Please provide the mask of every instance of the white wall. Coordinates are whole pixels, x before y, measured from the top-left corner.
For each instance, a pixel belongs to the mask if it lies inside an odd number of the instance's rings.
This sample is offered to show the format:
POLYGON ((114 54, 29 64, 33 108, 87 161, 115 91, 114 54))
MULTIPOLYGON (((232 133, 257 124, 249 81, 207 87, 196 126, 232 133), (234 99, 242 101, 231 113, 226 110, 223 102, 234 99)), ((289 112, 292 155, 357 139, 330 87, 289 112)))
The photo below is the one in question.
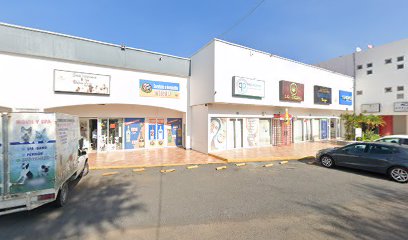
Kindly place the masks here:
POLYGON ((191 121, 191 132, 192 136, 191 141, 192 147, 193 149, 204 153, 208 153, 208 134, 209 126, 208 128, 209 123, 208 119, 208 107, 204 105, 196 105, 192 107, 191 121))
POLYGON ((363 65, 363 69, 360 70, 356 70, 356 91, 363 90, 363 95, 356 95, 356 112, 361 113, 361 104, 381 103, 381 110, 380 115, 407 115, 407 112, 394 112, 394 102, 399 102, 408 101, 408 39, 400 41, 381 46, 376 47, 356 54, 356 65, 363 65), (367 76, 367 63, 374 63, 372 68, 373 74, 367 76), (404 69, 397 70, 397 64, 401 63, 404 63, 404 69), (392 92, 386 94, 384 88, 388 87, 392 87, 392 92), (397 93, 404 93, 404 99, 397 99, 397 93), (404 56, 405 60, 401 62, 397 62, 397 57, 404 56), (392 58, 392 64, 385 64, 385 59, 387 59, 392 58), (404 86, 404 91, 397 91, 397 86, 404 86))
POLYGON ((350 76, 354 77, 354 63, 353 54, 349 54, 349 55, 342 56, 328 60, 327 61, 316 64, 314 65, 316 66, 340 73, 350 76))
POLYGON ((47 108, 88 104, 133 104, 149 106, 158 106, 183 112, 186 112, 187 104, 187 78, 154 74, 104 67, 87 65, 83 64, 28 57, 15 55, 11 55, 0 53, 0 78, 3 86, 0 90, 0 106, 5 106, 13 108, 47 108), (54 69, 106 75, 111 75, 111 83, 110 96, 85 95, 73 94, 54 93, 53 86, 53 79, 54 69), (180 84, 180 99, 141 97, 139 95, 139 79, 170 82, 175 82, 180 84))
POLYGON ((209 103, 214 101, 214 66, 215 62, 214 55, 214 42, 211 42, 191 57, 191 66, 190 89, 190 101, 189 106, 197 105, 202 104, 209 103))
MULTIPOLYGON (((246 48, 221 41, 215 40, 215 90, 216 92, 214 102, 225 103, 247 104, 289 107, 293 107, 340 110, 353 109, 353 106, 339 105, 339 90, 341 90, 353 92, 353 78, 348 76, 335 73, 312 66, 296 62, 246 48), (262 100, 236 97, 232 97, 232 80, 233 76, 252 78, 265 81, 265 96, 262 100), (304 101, 300 103, 282 102, 279 99, 279 80, 291 81, 304 84, 304 101), (314 104, 314 85, 317 85, 332 88, 332 105, 322 105, 314 104)), ((192 74, 194 77, 194 70, 192 74)))

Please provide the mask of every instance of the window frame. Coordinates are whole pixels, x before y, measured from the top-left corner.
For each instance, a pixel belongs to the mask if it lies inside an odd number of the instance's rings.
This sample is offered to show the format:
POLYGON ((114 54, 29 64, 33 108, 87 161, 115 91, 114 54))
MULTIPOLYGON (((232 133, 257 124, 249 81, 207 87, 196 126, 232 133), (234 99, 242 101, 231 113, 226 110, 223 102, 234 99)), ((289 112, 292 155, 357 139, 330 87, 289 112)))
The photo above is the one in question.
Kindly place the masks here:
POLYGON ((373 73, 372 69, 368 70, 367 70, 366 74, 368 75, 372 75, 373 73))
POLYGON ((401 62, 405 60, 405 57, 403 56, 398 56, 397 58, 397 62, 401 62))
POLYGON ((387 58, 389 59, 385 59, 385 64, 391 64, 392 62, 392 58, 387 58))
POLYGON ((405 67, 403 63, 399 64, 397 64, 397 70, 404 69, 405 67))

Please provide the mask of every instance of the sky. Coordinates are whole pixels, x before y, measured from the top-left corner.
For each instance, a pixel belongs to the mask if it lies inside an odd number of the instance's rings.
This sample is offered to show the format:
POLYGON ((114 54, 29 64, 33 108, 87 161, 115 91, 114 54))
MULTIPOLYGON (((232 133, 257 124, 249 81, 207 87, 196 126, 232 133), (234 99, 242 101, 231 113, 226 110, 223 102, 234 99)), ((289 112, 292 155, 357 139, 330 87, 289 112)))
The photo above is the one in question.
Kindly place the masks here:
POLYGON ((202 47, 214 38, 220 38, 224 40, 284 57, 312 64, 350 53, 357 47, 365 49, 368 44, 380 45, 406 38, 408 38, 408 0, 343 0, 339 1, 329 0, 266 0, 248 17, 238 25, 223 35, 228 30, 251 11, 262 0, 207 0, 203 1, 193 0, 126 0, 69 0, 20 0, 16 1, 0 0, 0 22, 18 25, 77 36, 111 43, 184 57, 190 57, 202 47))

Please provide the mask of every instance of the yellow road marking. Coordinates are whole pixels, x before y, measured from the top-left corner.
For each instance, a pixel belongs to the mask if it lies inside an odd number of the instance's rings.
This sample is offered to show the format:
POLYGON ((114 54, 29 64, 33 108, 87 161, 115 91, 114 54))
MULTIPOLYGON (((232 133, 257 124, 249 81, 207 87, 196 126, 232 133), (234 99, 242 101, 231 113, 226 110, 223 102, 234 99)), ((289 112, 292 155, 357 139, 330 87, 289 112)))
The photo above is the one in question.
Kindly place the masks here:
POLYGON ((109 176, 114 175, 120 173, 118 172, 106 172, 108 173, 103 173, 102 176, 109 176))
POLYGON ((190 166, 187 166, 187 169, 194 169, 198 168, 198 165, 194 165, 190 166))
POLYGON ((247 164, 245 163, 236 163, 238 164, 234 164, 239 167, 241 166, 245 166, 247 164))
POLYGON ((281 161, 280 164, 287 164, 289 162, 287 161, 281 161))
POLYGON ((271 167, 275 164, 271 163, 269 164, 267 164, 262 167, 271 167))
POLYGON ((159 172, 163 173, 167 173, 176 171, 176 169, 165 169, 167 170, 162 170, 159 172))
POLYGON ((227 166, 219 166, 221 167, 217 167, 216 170, 222 170, 227 168, 227 166))
POLYGON ((136 168, 138 169, 133 169, 133 172, 140 172, 145 171, 145 168, 136 168))

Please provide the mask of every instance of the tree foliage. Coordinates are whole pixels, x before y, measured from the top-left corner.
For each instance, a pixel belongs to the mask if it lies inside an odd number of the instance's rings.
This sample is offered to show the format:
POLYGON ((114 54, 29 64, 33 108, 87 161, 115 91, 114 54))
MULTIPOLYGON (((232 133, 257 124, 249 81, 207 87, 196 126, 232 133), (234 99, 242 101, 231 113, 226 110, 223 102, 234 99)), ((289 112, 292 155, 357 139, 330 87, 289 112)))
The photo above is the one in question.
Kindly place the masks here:
POLYGON ((374 140, 380 136, 374 133, 375 129, 381 126, 386 126, 382 116, 374 115, 365 115, 361 114, 357 115, 353 113, 346 113, 341 115, 341 119, 344 121, 345 127, 345 136, 346 140, 355 140, 355 128, 363 128, 363 140, 374 140))

